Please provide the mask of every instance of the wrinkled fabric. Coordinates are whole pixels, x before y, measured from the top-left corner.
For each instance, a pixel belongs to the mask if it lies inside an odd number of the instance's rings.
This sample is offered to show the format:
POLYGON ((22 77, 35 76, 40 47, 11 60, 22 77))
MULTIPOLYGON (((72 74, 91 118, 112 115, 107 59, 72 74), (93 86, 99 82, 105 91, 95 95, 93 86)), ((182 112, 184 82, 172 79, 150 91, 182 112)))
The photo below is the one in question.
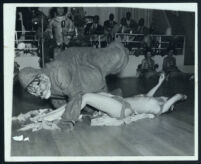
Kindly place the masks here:
POLYGON ((101 116, 93 119, 91 121, 91 126, 121 126, 126 124, 130 124, 139 120, 142 119, 150 118, 151 119, 155 117, 153 114, 136 114, 138 115, 133 114, 123 119, 121 119, 113 118, 109 116, 106 114, 105 114, 101 116))
POLYGON ((68 102, 66 107, 65 110, 64 114, 62 116, 62 120, 65 121, 77 121, 79 117, 81 109, 82 97, 82 96, 83 95, 79 94, 76 96, 68 102))

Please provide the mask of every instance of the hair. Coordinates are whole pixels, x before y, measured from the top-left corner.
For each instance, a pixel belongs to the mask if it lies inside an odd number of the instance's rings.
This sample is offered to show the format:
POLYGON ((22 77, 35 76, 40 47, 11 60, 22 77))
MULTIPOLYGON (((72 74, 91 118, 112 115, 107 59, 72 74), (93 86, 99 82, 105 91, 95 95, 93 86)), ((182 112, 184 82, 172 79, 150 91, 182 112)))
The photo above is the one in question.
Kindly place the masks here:
POLYGON ((131 12, 126 12, 126 16, 132 17, 131 16, 131 12))
POLYGON ((143 26, 144 24, 144 18, 140 18, 139 23, 138 21, 138 25, 143 26))
MULTIPOLYGON (((49 16, 50 18, 54 18, 56 14, 57 10, 57 7, 52 7, 49 12, 49 16)), ((68 9, 67 7, 63 7, 64 9, 64 15, 67 13, 68 9)))
POLYGON ((112 13, 110 13, 109 16, 110 19, 112 17, 114 20, 114 14, 112 13))

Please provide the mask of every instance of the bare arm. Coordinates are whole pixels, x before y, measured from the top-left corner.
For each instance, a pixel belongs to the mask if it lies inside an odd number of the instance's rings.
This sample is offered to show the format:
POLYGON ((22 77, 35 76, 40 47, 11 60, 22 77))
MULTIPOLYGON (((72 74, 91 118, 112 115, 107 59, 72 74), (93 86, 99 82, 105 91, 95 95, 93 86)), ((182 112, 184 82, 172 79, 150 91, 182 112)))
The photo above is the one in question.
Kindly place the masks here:
POLYGON ((163 73, 162 73, 159 78, 159 81, 156 86, 151 89, 146 95, 147 96, 151 96, 152 97, 161 85, 163 82, 165 78, 165 74, 163 73))

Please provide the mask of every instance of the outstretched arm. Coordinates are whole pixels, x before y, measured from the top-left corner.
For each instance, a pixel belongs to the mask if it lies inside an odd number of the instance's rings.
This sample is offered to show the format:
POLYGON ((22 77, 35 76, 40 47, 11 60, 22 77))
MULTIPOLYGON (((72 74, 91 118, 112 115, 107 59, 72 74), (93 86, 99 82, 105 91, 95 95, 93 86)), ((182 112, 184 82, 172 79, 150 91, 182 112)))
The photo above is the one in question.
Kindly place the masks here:
POLYGON ((156 86, 151 89, 146 95, 147 96, 151 96, 152 97, 161 85, 165 79, 165 75, 166 74, 162 73, 159 78, 159 80, 156 86))

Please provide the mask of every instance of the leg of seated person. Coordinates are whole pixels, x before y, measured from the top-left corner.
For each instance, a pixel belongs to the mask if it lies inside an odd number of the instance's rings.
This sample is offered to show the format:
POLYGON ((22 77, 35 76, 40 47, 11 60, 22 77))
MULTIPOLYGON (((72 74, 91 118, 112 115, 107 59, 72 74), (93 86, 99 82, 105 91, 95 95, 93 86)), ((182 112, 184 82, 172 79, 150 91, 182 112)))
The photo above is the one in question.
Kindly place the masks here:
MULTIPOLYGON (((122 108, 122 104, 118 101, 112 98, 104 95, 93 93, 88 93, 84 95, 83 94, 81 108, 82 109, 85 107, 83 106, 89 105, 101 111, 106 113, 110 116, 112 117, 119 118, 121 117, 122 108)), ((125 111, 125 116, 129 116, 132 112, 131 110, 126 108, 125 111)))
POLYGON ((170 73, 170 78, 181 79, 182 80, 186 80, 190 78, 190 76, 186 73, 183 72, 179 70, 177 70, 170 73))

